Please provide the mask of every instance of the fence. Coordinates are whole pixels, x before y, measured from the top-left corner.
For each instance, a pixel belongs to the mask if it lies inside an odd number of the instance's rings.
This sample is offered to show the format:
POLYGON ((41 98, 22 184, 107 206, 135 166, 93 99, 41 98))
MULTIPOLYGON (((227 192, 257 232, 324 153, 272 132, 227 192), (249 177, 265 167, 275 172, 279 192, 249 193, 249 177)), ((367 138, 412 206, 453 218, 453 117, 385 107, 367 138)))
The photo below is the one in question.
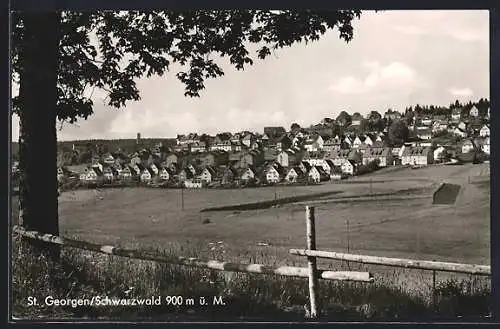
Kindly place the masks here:
POLYGON ((169 256, 149 251, 133 250, 81 241, 33 231, 28 231, 21 227, 14 225, 13 232, 27 238, 64 246, 135 259, 146 260, 178 265, 209 269, 220 271, 278 275, 303 278, 308 278, 309 288, 310 312, 309 317, 314 318, 319 317, 318 303, 319 297, 318 279, 328 280, 351 281, 371 283, 375 281, 371 272, 347 271, 334 271, 317 269, 317 258, 322 258, 370 264, 429 270, 433 271, 433 282, 435 286, 435 271, 442 271, 491 276, 491 266, 440 262, 393 258, 359 255, 316 250, 315 208, 311 206, 306 206, 306 243, 307 249, 289 249, 291 254, 307 257, 308 267, 298 267, 286 266, 276 267, 259 264, 251 264, 224 262, 212 260, 203 260, 192 258, 169 256))
POLYGON ((491 267, 486 265, 467 264, 443 262, 393 258, 342 253, 316 250, 315 224, 314 207, 306 206, 307 236, 307 243, 308 249, 289 249, 290 254, 302 256, 306 256, 308 260, 309 270, 309 280, 311 312, 311 316, 316 317, 318 313, 316 302, 318 294, 317 283, 318 276, 316 266, 316 258, 321 258, 369 264, 416 269, 429 270, 433 270, 433 303, 436 303, 435 299, 436 271, 460 273, 470 274, 474 275, 491 276, 491 267))
MULTIPOLYGON (((308 267, 300 267, 284 266, 276 267, 259 264, 251 264, 224 262, 212 260, 201 260, 196 258, 176 257, 164 255, 154 252, 119 248, 114 246, 98 244, 66 238, 49 234, 45 234, 35 231, 29 231, 19 226, 14 226, 13 231, 23 237, 63 246, 107 254, 136 259, 160 262, 177 265, 187 266, 221 271, 263 274, 270 274, 293 277, 305 278, 309 278, 309 287, 311 307, 310 317, 314 318, 317 317, 318 283, 318 279, 329 280, 363 282, 370 283, 374 281, 373 276, 368 272, 346 271, 334 271, 317 269, 315 257, 308 257, 308 267)), ((314 223, 311 224, 311 218, 314 222, 314 207, 306 207, 307 239, 307 249, 315 249, 315 242, 314 223)))

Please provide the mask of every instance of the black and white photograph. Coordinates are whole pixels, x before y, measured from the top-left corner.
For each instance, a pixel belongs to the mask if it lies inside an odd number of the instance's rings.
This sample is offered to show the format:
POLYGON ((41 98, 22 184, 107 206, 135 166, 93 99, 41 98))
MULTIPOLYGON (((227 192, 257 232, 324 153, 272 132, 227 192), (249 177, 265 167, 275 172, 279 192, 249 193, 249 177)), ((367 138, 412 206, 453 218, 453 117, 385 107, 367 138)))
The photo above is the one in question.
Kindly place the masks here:
POLYGON ((138 11, 11 11, 10 45, 11 90, 10 197, 10 321, 213 322, 412 322, 416 321, 487 322, 492 320, 490 212, 490 16, 489 10, 255 10, 170 10, 138 11))

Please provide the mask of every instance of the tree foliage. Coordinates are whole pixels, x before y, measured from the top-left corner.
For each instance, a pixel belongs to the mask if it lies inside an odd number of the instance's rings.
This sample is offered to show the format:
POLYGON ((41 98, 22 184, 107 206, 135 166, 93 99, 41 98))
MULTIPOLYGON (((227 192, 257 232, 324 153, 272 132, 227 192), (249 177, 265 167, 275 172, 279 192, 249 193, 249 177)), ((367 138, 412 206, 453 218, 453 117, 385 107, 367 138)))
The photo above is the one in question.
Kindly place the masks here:
POLYGON ((352 122, 352 118, 350 114, 345 111, 341 111, 337 117, 336 120, 342 127, 346 127, 347 126, 352 122))
POLYGON ((368 120, 373 121, 379 120, 382 119, 382 115, 377 111, 376 110, 372 110, 372 112, 371 110, 368 116, 368 120))
POLYGON ((409 136, 409 130, 407 126, 403 120, 394 120, 390 125, 388 131, 389 144, 395 145, 403 143, 407 141, 409 136))
MULTIPOLYGON (((196 10, 184 12, 143 12, 139 11, 117 12, 106 11, 98 12, 62 12, 61 17, 61 36, 59 56, 57 118, 73 123, 79 118, 88 118, 93 112, 92 92, 96 88, 105 91, 108 105, 118 108, 124 106, 128 100, 140 100, 140 94, 135 81, 141 77, 161 76, 170 71, 175 63, 180 69, 175 75, 185 86, 185 96, 197 97, 205 87, 205 79, 221 77, 225 73, 214 59, 218 56, 229 58, 230 64, 240 71, 253 63, 255 58, 264 59, 277 49, 290 46, 296 43, 317 41, 327 30, 337 28, 341 40, 350 41, 353 36, 352 20, 360 17, 361 12, 357 10, 323 11, 303 10, 268 11, 254 10, 238 10, 216 11, 196 10), (252 43, 259 45, 255 56, 250 54, 248 47, 252 43)), ((14 79, 18 79, 24 65, 19 55, 30 39, 25 34, 22 13, 14 13, 12 17, 13 24, 12 63, 14 79)), ((16 96, 13 100, 14 112, 20 112, 19 100, 16 96)))
POLYGON ((293 133, 300 131, 301 128, 299 124, 297 123, 292 123, 290 129, 290 131, 295 132, 293 133))
POLYGON ((358 128, 358 132, 361 134, 368 132, 370 129, 370 121, 369 123, 368 119, 363 118, 360 120, 360 124, 358 128))
POLYGON ((359 112, 355 112, 354 114, 353 112, 351 119, 352 117, 352 121, 359 121, 363 119, 363 117, 359 112))

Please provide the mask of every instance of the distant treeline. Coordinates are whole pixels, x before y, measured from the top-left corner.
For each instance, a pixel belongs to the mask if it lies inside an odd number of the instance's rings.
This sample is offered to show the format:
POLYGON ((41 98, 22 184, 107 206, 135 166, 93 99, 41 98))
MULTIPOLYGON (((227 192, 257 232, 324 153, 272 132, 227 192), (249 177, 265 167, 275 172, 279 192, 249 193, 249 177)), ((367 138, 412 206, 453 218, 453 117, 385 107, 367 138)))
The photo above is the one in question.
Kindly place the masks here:
POLYGON ((475 102, 470 101, 467 103, 462 103, 457 100, 453 103, 452 103, 447 107, 443 106, 427 105, 422 105, 418 104, 405 108, 405 111, 401 114, 407 114, 408 112, 412 112, 420 116, 423 115, 451 115, 452 110, 458 108, 462 109, 462 115, 467 115, 470 110, 475 105, 479 111, 480 116, 484 116, 487 110, 490 106, 489 99, 482 98, 475 102))
MULTIPOLYGON (((160 143, 165 147, 169 147, 176 144, 176 138, 141 138, 139 144, 136 139, 89 139, 85 140, 63 141, 58 141, 58 151, 64 153, 71 153, 74 145, 79 152, 86 151, 90 153, 95 154, 110 152, 116 152, 120 150, 124 153, 132 153, 140 149, 150 147, 160 143)), ((15 162, 18 158, 19 146, 18 142, 12 142, 12 156, 15 162)))

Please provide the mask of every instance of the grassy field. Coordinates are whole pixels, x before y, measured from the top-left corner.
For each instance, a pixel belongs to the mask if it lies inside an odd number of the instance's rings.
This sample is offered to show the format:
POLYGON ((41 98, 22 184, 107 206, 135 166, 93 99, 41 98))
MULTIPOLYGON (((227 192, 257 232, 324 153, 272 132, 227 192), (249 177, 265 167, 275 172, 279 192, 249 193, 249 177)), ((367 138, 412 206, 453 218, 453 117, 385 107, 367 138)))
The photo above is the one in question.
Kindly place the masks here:
POLYGON ((184 207, 183 211, 180 190, 136 188, 68 191, 62 194, 59 201, 61 234, 96 242, 114 243, 123 246, 136 246, 168 249, 171 245, 184 246, 196 246, 210 256, 210 242, 224 241, 228 258, 244 258, 253 254, 273 256, 281 263, 297 262, 297 257, 288 255, 288 249, 304 247, 305 241, 304 203, 288 204, 269 209, 242 211, 224 211, 201 213, 201 209, 209 207, 272 200, 274 196, 285 197, 330 191, 340 192, 316 203, 318 249, 345 251, 348 244, 350 251, 364 254, 489 264, 489 184, 489 169, 487 164, 455 166, 434 166, 417 170, 392 168, 382 170, 369 176, 360 176, 349 181, 310 186, 279 187, 225 190, 183 190, 184 207), (442 181, 458 184, 462 187, 455 205, 432 205, 432 193, 442 181), (256 245, 260 241, 270 245, 262 247, 256 245), (383 193, 386 197, 376 197, 383 193))
MULTIPOLYGON (((489 168, 487 164, 475 165, 470 164, 459 166, 432 166, 420 169, 388 168, 372 174, 353 178, 346 181, 309 186, 223 190, 187 190, 183 192, 184 206, 182 210, 181 190, 137 188, 68 191, 59 196, 61 235, 99 243, 107 243, 123 247, 166 250, 180 256, 240 262, 304 266, 305 259, 288 254, 288 249, 305 247, 305 204, 314 204, 316 208, 317 247, 322 250, 345 251, 370 255, 484 264, 490 264, 490 211, 489 168), (339 192, 313 201, 298 202, 260 210, 200 212, 203 208, 271 200, 275 198, 330 192, 339 192), (432 195, 443 181, 462 186, 454 205, 432 205, 432 195)), ((379 284, 373 292, 362 290, 371 298, 389 285, 411 294, 428 295, 432 275, 426 271, 392 269, 380 266, 366 266, 322 260, 318 264, 323 268, 361 270, 370 270, 379 284)), ((92 268, 98 268, 105 283, 111 276, 103 268, 109 268, 117 284, 130 280, 129 276, 121 277, 129 272, 111 268, 109 257, 95 254, 92 258, 92 268)), ((269 286, 266 299, 283 298, 282 292, 274 297, 276 286, 291 292, 295 289, 284 280, 269 286)), ((438 282, 464 276, 438 273, 438 282)), ((112 262, 121 269, 127 264, 112 262)), ((247 296, 249 292, 242 289, 242 296, 247 296)), ((355 289, 352 296, 362 293, 355 289)), ((304 290, 300 295, 308 296, 304 290)), ((142 284, 134 281, 132 285, 142 284)))

